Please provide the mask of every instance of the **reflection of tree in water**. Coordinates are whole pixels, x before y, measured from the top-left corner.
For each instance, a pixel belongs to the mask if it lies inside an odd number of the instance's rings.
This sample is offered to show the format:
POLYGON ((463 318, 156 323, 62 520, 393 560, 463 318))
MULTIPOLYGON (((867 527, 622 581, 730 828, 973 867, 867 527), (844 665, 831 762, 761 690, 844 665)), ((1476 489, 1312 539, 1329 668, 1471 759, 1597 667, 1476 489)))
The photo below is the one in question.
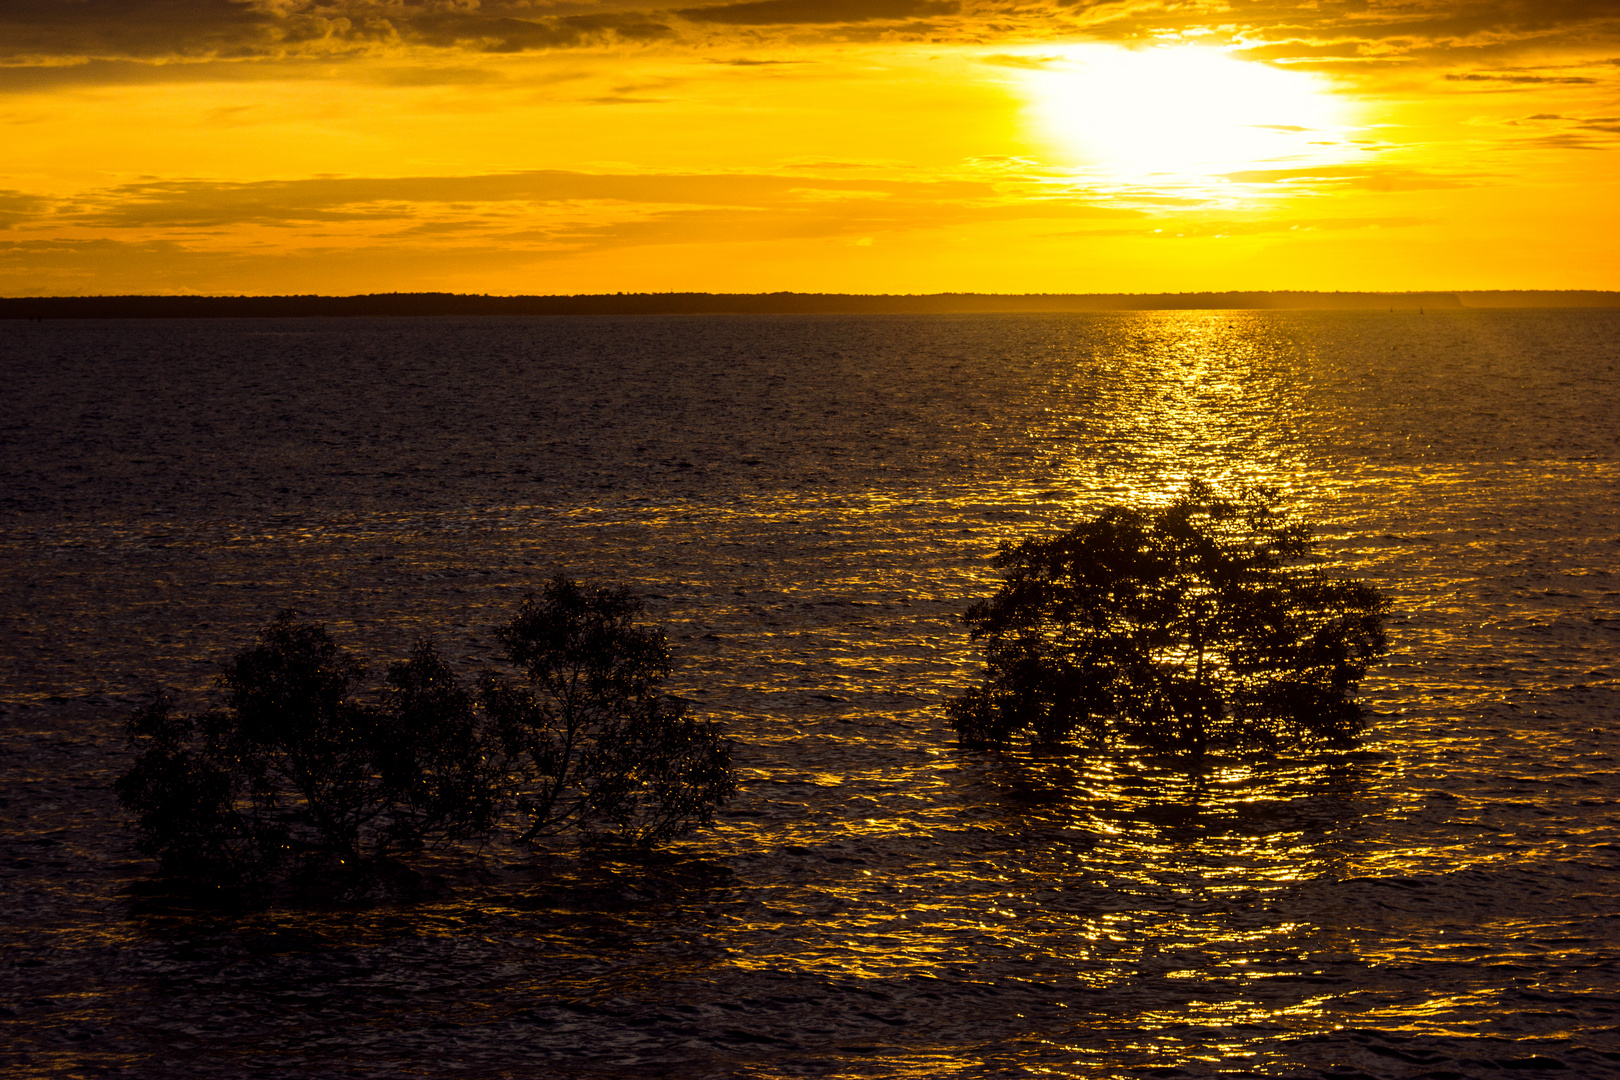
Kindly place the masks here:
POLYGON ((1103 859, 1116 847, 1195 846, 1213 852, 1212 842, 1276 841, 1264 854, 1298 864, 1302 872, 1326 857, 1335 837, 1370 811, 1363 802, 1370 779, 1359 751, 1328 751, 1308 757, 1208 755, 1199 766, 1147 756, 1094 760, 1024 748, 968 751, 977 761, 960 794, 966 805, 977 801, 983 811, 980 822, 1027 839, 1032 853, 1050 839, 1067 851, 1077 846, 1096 850, 1103 859))
POLYGON ((1010 950, 1024 950, 1032 962, 1017 975, 1047 985, 1045 1013, 1026 1012, 1029 1034, 1089 1054, 1108 1053, 1142 1067, 1186 1065, 1265 1044, 1261 1025, 1296 1025, 1307 1031, 1327 1017, 1333 1001, 1324 995, 1318 957, 1349 955, 1355 947, 1344 930, 1351 913, 1331 903, 1368 818, 1384 809, 1368 802, 1371 776, 1363 752, 1330 750, 1307 757, 1209 754, 1196 766, 1175 758, 1130 756, 1095 759, 1015 747, 964 751, 970 764, 959 796, 983 831, 965 843, 964 865, 996 898, 986 906, 1004 918, 978 920, 973 949, 993 972, 1010 950))

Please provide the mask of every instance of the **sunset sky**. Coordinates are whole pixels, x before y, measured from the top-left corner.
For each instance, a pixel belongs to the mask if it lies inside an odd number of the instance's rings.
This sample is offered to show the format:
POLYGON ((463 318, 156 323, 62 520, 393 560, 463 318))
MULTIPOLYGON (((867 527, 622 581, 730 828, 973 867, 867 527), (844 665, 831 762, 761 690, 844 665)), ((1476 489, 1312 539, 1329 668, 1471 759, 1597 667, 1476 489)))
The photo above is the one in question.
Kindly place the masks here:
POLYGON ((1071 3, 1042 0, 750 0, 685 7, 516 0, 6 0, 0 7, 0 294, 721 291, 994 292, 1345 289, 1620 288, 1620 4, 1613 0, 1261 0, 1071 3))

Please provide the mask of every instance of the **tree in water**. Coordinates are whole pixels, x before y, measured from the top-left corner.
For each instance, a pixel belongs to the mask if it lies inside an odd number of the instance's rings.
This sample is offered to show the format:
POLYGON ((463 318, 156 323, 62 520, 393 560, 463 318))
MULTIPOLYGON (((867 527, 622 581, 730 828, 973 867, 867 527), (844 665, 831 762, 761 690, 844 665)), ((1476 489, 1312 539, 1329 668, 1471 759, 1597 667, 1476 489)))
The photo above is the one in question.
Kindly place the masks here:
POLYGON ((1005 580, 993 598, 973 604, 963 615, 974 640, 985 644, 987 679, 949 704, 952 724, 969 745, 1006 746, 1021 734, 1040 745, 1077 744, 1092 751, 1126 747, 1200 757, 1213 748, 1262 751, 1310 741, 1346 742, 1364 728, 1363 709, 1352 697, 1368 666, 1389 650, 1383 624, 1389 601, 1363 582, 1328 579, 1309 561, 1313 546, 1311 528, 1279 511, 1262 491, 1225 496, 1196 481, 1168 505, 1157 509, 1117 505, 1059 536, 1004 545, 997 559, 1005 580))
POLYGON ((160 693, 128 722, 135 762, 115 784, 121 803, 134 814, 139 847, 172 874, 248 882, 262 880, 288 864, 352 865, 458 841, 484 842, 506 820, 515 818, 520 841, 569 832, 645 846, 689 832, 711 820, 715 807, 736 791, 729 747, 716 724, 697 720, 657 691, 671 661, 661 631, 634 624, 641 606, 624 590, 587 589, 559 576, 496 632, 510 660, 530 678, 526 688, 487 672, 476 690, 463 685, 430 641, 419 641, 408 658, 388 667, 382 685, 364 696, 367 662, 337 645, 325 629, 284 612, 224 667, 218 682, 224 703, 195 716, 178 714, 160 693))
POLYGON ((140 849, 159 858, 166 871, 245 880, 261 879, 289 861, 349 864, 477 835, 492 828, 498 802, 499 766, 480 718, 430 643, 420 642, 410 659, 390 666, 381 699, 370 703, 357 697, 368 671, 365 660, 338 646, 323 626, 298 622, 285 611, 258 635, 256 643, 227 662, 218 680, 225 702, 197 716, 176 715, 166 696, 157 694, 129 723, 129 736, 140 754, 115 786, 124 806, 135 813, 140 849))
POLYGON ((658 685, 670 672, 670 656, 662 630, 635 624, 642 605, 625 589, 589 588, 557 576, 538 597, 528 596, 515 616, 496 631, 507 660, 523 672, 530 685, 521 687, 494 673, 485 673, 479 695, 495 723, 519 793, 516 805, 525 820, 524 841, 569 831, 645 845, 687 833, 710 822, 715 807, 735 793, 736 784, 729 751, 716 725, 690 717, 684 705, 658 694, 658 685))

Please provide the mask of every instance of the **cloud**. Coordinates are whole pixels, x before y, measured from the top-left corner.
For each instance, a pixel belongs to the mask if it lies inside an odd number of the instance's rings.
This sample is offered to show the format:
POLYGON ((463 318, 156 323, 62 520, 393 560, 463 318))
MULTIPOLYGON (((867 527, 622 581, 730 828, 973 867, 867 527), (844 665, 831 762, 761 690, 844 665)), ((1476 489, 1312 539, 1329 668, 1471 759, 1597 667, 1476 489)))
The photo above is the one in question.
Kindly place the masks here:
POLYGON ((1351 58, 1360 57, 1365 46, 1364 42, 1344 41, 1324 43, 1306 41, 1295 38, 1285 41, 1233 51, 1232 55, 1240 59, 1270 61, 1306 58, 1351 58))
POLYGON ((1463 174, 1440 174, 1380 167, 1378 166, 1339 166, 1245 170, 1224 174, 1225 178, 1237 183, 1256 184, 1282 184, 1292 186, 1317 186, 1338 189, 1354 189, 1383 192, 1457 188, 1471 185, 1476 178, 1463 174))
POLYGON ((1598 151, 1609 150, 1614 147, 1614 142, 1590 138, 1575 132, 1565 132, 1529 139, 1517 144, 1544 149, 1587 151, 1598 151))
POLYGON ((507 53, 598 44, 611 41, 642 42, 670 37, 673 31, 650 11, 616 10, 559 14, 521 0, 261 0, 8 0, 0 9, 0 63, 31 65, 72 60, 164 62, 282 60, 315 57, 333 59, 413 46, 481 53, 507 53))
POLYGON ((1561 77, 1515 74, 1471 73, 1449 73, 1444 76, 1447 81, 1502 83, 1532 85, 1548 84, 1589 85, 1598 83, 1597 79, 1585 77, 1561 77))
MULTIPOLYGON (((247 4, 216 0, 10 0, 0 7, 0 58, 58 57, 153 58, 184 56, 240 55, 249 50, 269 47, 277 36, 294 32, 291 23, 247 4)), ((299 26, 306 34, 313 24, 305 23, 299 26)))
POLYGON ((1579 130, 1606 132, 1620 132, 1620 117, 1612 116, 1576 116, 1554 113, 1537 113, 1518 120, 1508 121, 1509 126, 1563 124, 1579 130))
POLYGON ((20 191, 0 189, 0 230, 10 229, 14 224, 34 219, 49 208, 49 202, 41 197, 20 191))
POLYGON ((1446 66, 1465 58, 1477 63, 1482 56, 1547 55, 1570 50, 1587 53, 1620 44, 1620 9, 1610 0, 1312 0, 1255 0, 1225 3, 1165 3, 1160 0, 1125 0, 1115 3, 1066 5, 1086 34, 1099 39, 1147 46, 1173 35, 1182 40, 1244 46, 1234 54, 1242 58, 1299 66, 1305 60, 1330 70, 1348 70, 1345 65, 1405 63, 1446 66))
POLYGON ((1053 64, 1065 62, 1065 58, 1060 56, 1032 56, 1012 54, 992 54, 981 58, 981 62, 989 65, 1034 70, 1044 70, 1053 64))
POLYGON ((543 171, 454 177, 327 178, 251 183, 155 180, 89 191, 64 200, 16 192, 0 192, 0 211, 16 218, 13 228, 0 233, 0 295, 199 291, 287 291, 342 291, 358 280, 381 282, 379 288, 441 288, 468 275, 488 282, 521 265, 556 266, 571 258, 605 257, 634 248, 633 260, 682 257, 639 253, 657 247, 713 252, 734 245, 889 243, 894 237, 997 225, 1024 232, 1031 224, 1140 219, 1143 210, 1115 206, 1088 192, 1034 192, 1018 178, 903 179, 807 169, 800 173, 650 174, 543 171))
POLYGON ((21 212, 10 249, 15 260, 30 252, 45 266, 80 258, 91 240, 174 245, 165 251, 240 253, 245 260, 336 247, 371 250, 405 242, 416 247, 482 245, 491 251, 521 251, 548 258, 556 253, 663 244, 711 245, 790 239, 844 239, 995 223, 1139 218, 1144 211, 1112 205, 1089 192, 1031 191, 1016 178, 991 182, 973 179, 901 180, 844 175, 744 174, 599 174, 556 170, 458 177, 331 178, 245 183, 206 181, 150 181, 87 192, 72 199, 50 201, 14 193, 21 212))
POLYGON ((859 23, 877 20, 894 21, 924 16, 951 15, 961 10, 956 0, 749 0, 743 3, 712 5, 680 9, 674 13, 690 21, 755 26, 793 24, 859 23))
POLYGON ((190 83, 284 79, 298 74, 297 65, 279 64, 274 66, 228 61, 167 62, 159 63, 132 60, 80 59, 59 63, 0 65, 0 93, 24 93, 48 91, 61 87, 80 85, 141 85, 165 83, 190 83))
POLYGON ((1221 239, 1240 236, 1295 235, 1317 232, 1337 232, 1375 229, 1408 228, 1436 224, 1437 219, 1412 217, 1379 217, 1375 218, 1330 218, 1310 219, 1149 221, 1140 226, 1126 229, 1094 229, 1046 235, 1054 237, 1068 236, 1085 237, 1128 236, 1164 240, 1187 239, 1221 239))
POLYGON ((0 242, 0 295, 100 295, 140 293, 283 293, 292 289, 335 294, 355 291, 355 281, 383 281, 400 290, 429 291, 453 288, 463 275, 497 272, 534 263, 541 254, 526 249, 494 250, 481 243, 462 245, 393 243, 354 249, 331 246, 270 253, 203 249, 165 241, 78 240, 73 241, 0 242))
POLYGON ((669 27, 642 14, 631 12, 575 15, 557 18, 522 19, 456 11, 422 16, 404 22, 406 40, 444 48, 452 47, 490 53, 508 53, 539 49, 574 47, 599 41, 611 36, 630 41, 647 41, 672 36, 669 27))
MULTIPOLYGON (((59 66, 65 61, 132 61, 170 69, 197 62, 332 61, 412 50, 496 54, 668 41, 686 34, 710 46, 730 28, 747 29, 754 45, 774 27, 837 27, 836 36, 847 39, 905 31, 954 42, 1112 42, 1145 46, 1175 40, 1236 46, 1239 58, 1298 67, 1331 66, 1335 71, 1400 62, 1444 67, 1533 53, 1542 59, 1570 49, 1590 53, 1620 47, 1620 10, 1612 0, 1078 0, 747 0, 672 8, 655 0, 6 0, 0 7, 0 65, 59 66)), ((121 75, 112 68, 80 68, 85 79, 121 75)), ((1041 60, 1005 55, 987 62, 1026 66, 1041 60)))
POLYGON ((1517 120, 1508 122, 1508 126, 1538 129, 1543 133, 1529 138, 1513 140, 1507 145, 1560 150, 1610 150, 1620 146, 1620 141, 1610 137, 1620 135, 1620 116, 1595 116, 1581 117, 1549 113, 1539 113, 1517 120))
POLYGON ((988 183, 962 180, 896 181, 760 174, 599 174, 551 169, 486 175, 385 178, 330 178, 234 183, 211 181, 147 181, 92 192, 58 207, 56 218, 64 223, 97 228, 213 228, 248 224, 275 225, 413 219, 428 205, 616 203, 752 208, 777 208, 809 201, 811 192, 845 193, 869 199, 899 197, 930 202, 997 199, 996 189, 988 183))

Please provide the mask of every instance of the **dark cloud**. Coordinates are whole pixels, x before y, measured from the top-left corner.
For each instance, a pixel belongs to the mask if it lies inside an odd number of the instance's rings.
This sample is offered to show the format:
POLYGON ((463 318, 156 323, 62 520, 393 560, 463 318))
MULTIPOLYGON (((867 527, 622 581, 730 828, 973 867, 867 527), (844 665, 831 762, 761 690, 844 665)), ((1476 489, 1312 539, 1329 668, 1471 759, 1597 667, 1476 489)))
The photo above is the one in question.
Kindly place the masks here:
POLYGON ((155 58, 183 56, 237 55, 271 45, 277 35, 277 24, 287 21, 247 4, 228 0, 8 0, 0 6, 0 58, 69 56, 155 58))
POLYGON ((1256 47, 1234 51, 1232 55, 1242 59, 1271 61, 1293 59, 1354 58, 1361 56, 1364 46, 1363 42, 1347 41, 1324 43, 1315 43, 1294 39, 1256 47))
POLYGON ((1518 74, 1468 73, 1452 73, 1444 76, 1447 81, 1500 83, 1533 85, 1542 84, 1562 84, 1585 85, 1596 84, 1598 80, 1586 77, 1543 76, 1518 74))
POLYGON ((7 230, 17 223, 33 219, 46 210, 49 205, 47 201, 37 196, 15 190, 0 190, 0 230, 7 230))
POLYGON ((500 72, 481 67, 461 66, 441 66, 426 64, 404 65, 373 69, 367 72, 367 81, 390 86, 408 87, 485 85, 504 82, 505 78, 500 72))
POLYGON ((608 13, 576 15, 558 18, 523 19, 457 12, 425 14, 406 22, 406 37, 410 40, 440 47, 453 47, 485 52, 506 53, 539 49, 573 47, 601 40, 611 35, 627 40, 644 41, 669 36, 672 32, 668 26, 637 13, 608 13))
POLYGON ((1600 151, 1613 149, 1614 142, 1598 139, 1575 132, 1563 132, 1526 140, 1515 145, 1557 150, 1600 151))
POLYGON ((903 20, 916 17, 956 14, 961 6, 953 0, 751 0, 747 2, 678 9, 675 13, 690 21, 739 25, 823 24, 903 20))
MULTIPOLYGON (((329 78, 331 65, 317 58, 288 58, 274 64, 221 60, 157 63, 132 60, 92 60, 70 63, 0 66, 0 93, 38 92, 74 85, 134 85, 216 83, 329 78)), ((506 81, 506 76, 498 70, 464 64, 414 63, 367 67, 359 77, 365 81, 382 85, 406 87, 487 85, 506 81)))
POLYGON ((1511 126, 1528 126, 1544 131, 1551 127, 1563 126, 1564 130, 1541 135, 1528 141, 1532 145, 1554 148, 1581 149, 1611 149, 1617 146, 1616 140, 1602 138, 1603 136, 1620 135, 1620 117, 1606 116, 1576 117, 1559 114, 1542 113, 1527 117, 1522 120, 1509 122, 1511 126))
POLYGON ((601 105, 627 105, 668 104, 671 99, 641 96, 630 94, 612 93, 580 99, 583 103, 601 105))
POLYGON ((581 46, 610 40, 645 41, 671 36, 670 27, 645 11, 609 11, 557 15, 522 0, 487 0, 483 3, 454 0, 34 0, 7 0, 0 4, 0 62, 25 63, 66 58, 137 61, 278 59, 370 53, 381 47, 412 45, 495 53, 581 46))
MULTIPOLYGON (((1240 58, 1297 66, 1336 65, 1336 71, 1404 61, 1455 68, 1464 57, 1476 68, 1506 57, 1620 47, 1620 0, 1117 0, 1069 3, 1059 0, 749 0, 670 9, 656 0, 29 0, 0 0, 0 65, 56 65, 54 75, 10 73, 9 82, 41 86, 52 80, 139 79, 130 69, 88 65, 62 67, 64 60, 153 65, 150 78, 184 78, 178 63, 331 60, 408 48, 495 54, 672 39, 676 18, 712 28, 754 28, 756 38, 772 27, 837 26, 840 38, 908 33, 961 41, 1101 40, 1134 45, 1160 44, 1171 33, 1185 40, 1238 45, 1240 58)), ((1001 56, 988 62, 1024 66, 1042 63, 1043 58, 1001 56)))
POLYGON ((1125 0, 1115 3, 1073 6, 1089 35, 1125 43, 1153 44, 1170 30, 1188 38, 1248 45, 1237 56, 1272 62, 1308 61, 1344 63, 1409 59, 1432 64, 1448 64, 1455 56, 1512 55, 1516 53, 1601 48, 1620 42, 1620 5, 1613 0, 1368 0, 1346 4, 1314 0, 1230 0, 1224 3, 1166 3, 1159 0, 1125 0))
POLYGON ((108 85, 242 81, 271 78, 284 79, 297 74, 298 64, 279 64, 274 67, 236 62, 214 61, 153 63, 133 60, 105 60, 91 59, 78 62, 0 66, 0 93, 21 93, 47 91, 60 87, 85 84, 108 85))

